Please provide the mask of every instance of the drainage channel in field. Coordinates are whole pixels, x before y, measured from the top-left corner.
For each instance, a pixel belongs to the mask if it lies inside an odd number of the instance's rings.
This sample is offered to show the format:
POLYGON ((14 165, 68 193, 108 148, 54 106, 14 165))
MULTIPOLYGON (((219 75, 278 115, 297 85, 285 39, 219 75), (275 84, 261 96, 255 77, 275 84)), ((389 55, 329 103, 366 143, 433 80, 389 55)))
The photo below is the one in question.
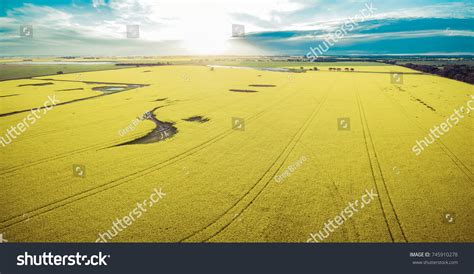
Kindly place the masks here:
POLYGON ((276 85, 266 84, 251 84, 248 86, 253 87, 276 87, 276 85))
POLYGON ((99 91, 100 91, 106 94, 121 92, 132 89, 137 88, 142 86, 140 85, 130 84, 128 85, 115 85, 105 86, 93 87, 92 90, 99 91))
POLYGON ((46 83, 42 83, 28 84, 21 84, 17 86, 19 87, 35 86, 45 86, 52 85, 55 83, 49 82, 44 82, 46 83))
MULTIPOLYGON (((87 97, 75 99, 69 101, 57 103, 55 106, 56 107, 77 102, 88 100, 118 93, 134 89, 148 86, 148 84, 131 84, 115 83, 95 82, 75 81, 65 80, 43 79, 39 80, 46 80, 68 82, 76 82, 88 84, 102 84, 105 86, 101 86, 92 88, 94 90, 103 92, 100 94, 87 97)), ((19 110, 11 112, 5 113, 0 113, 0 117, 3 117, 12 115, 31 111, 35 109, 39 110, 47 107, 44 106, 35 108, 19 110)), ((50 81, 49 83, 29 84, 27 85, 32 86, 30 85, 38 86, 49 85, 50 81)), ((21 86, 27 86, 26 84, 21 86)))
POLYGON ((239 92, 250 93, 254 93, 259 91, 254 90, 238 89, 229 89, 229 91, 234 92, 239 92))
MULTIPOLYGON (((247 86, 251 87, 266 88, 271 88, 276 87, 276 85, 270 84, 250 84, 247 86)), ((255 93, 260 91, 248 89, 229 89, 229 91, 234 92, 252 93, 255 93)))
POLYGON ((70 88, 68 89, 54 90, 58 92, 63 91, 71 91, 84 90, 84 88, 70 88))
POLYGON ((148 112, 144 115, 143 119, 151 121, 155 123, 156 127, 149 133, 144 136, 121 144, 115 145, 115 146, 120 146, 138 144, 147 144, 154 143, 170 138, 175 135, 178 131, 173 122, 166 122, 158 120, 153 112, 160 107, 158 107, 148 112))
POLYGON ((20 95, 18 94, 10 94, 8 95, 4 95, 0 96, 0 98, 11 97, 20 95))

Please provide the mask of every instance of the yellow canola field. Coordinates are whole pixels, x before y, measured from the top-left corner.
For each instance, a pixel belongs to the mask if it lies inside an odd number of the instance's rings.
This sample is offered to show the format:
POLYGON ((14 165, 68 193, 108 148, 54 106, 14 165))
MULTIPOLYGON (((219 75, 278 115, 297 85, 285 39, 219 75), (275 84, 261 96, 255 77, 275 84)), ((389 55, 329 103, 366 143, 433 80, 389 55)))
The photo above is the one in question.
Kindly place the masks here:
MULTIPOLYGON (((368 190, 374 189, 379 195, 373 202, 362 208, 326 238, 325 242, 470 242, 474 241, 472 208, 473 194, 473 113, 466 113, 461 121, 417 156, 411 151, 417 140, 422 140, 432 127, 446 120, 455 109, 465 105, 474 93, 472 85, 430 75, 405 74, 401 85, 392 84, 389 72, 403 70, 393 66, 356 66, 356 71, 373 71, 379 73, 359 73, 324 71, 301 73, 272 72, 250 69, 210 68, 202 66, 161 66, 81 73, 80 80, 75 73, 0 82, 0 95, 19 94, 13 97, 0 97, 0 114, 42 106, 48 94, 57 94, 64 101, 85 98, 102 93, 86 82, 141 84, 147 86, 54 107, 8 145, 0 147, 0 178, 2 185, 0 196, 0 230, 10 242, 92 242, 111 227, 115 220, 127 215, 157 187, 167 195, 109 241, 116 242, 306 242, 310 234, 322 230, 326 222, 338 215, 352 201, 359 199, 368 190), (144 136, 156 127, 151 120, 140 121, 125 136, 118 133, 144 113, 153 109, 157 120, 174 123, 177 133, 170 138, 151 144, 118 145, 144 136), (77 177, 73 172, 74 164, 85 167, 85 177, 77 177), (199 115, 210 120, 202 123, 182 120, 199 115), (17 87, 32 82, 53 82, 53 85, 17 87), (233 129, 233 117, 243 122, 241 130, 233 129), (338 128, 341 117, 350 126, 344 130, 338 128), (231 92, 230 89, 252 90, 257 92, 231 92), (454 221, 445 220, 446 213, 454 217, 454 221), (290 169, 283 180, 275 180, 290 169), (303 162, 295 168, 295 163, 303 158, 303 162), (85 88, 72 91, 55 90, 85 88)), ((29 112, 0 116, 0 137, 4 137, 8 128, 21 122, 29 112)))
POLYGON ((27 110, 43 106, 45 102, 49 101, 48 97, 53 97, 62 103, 71 101, 83 98, 97 96, 103 93, 102 92, 93 90, 94 87, 104 86, 97 84, 88 84, 80 82, 64 82, 32 79, 25 79, 23 80, 13 80, 1 82, 0 90, 0 114, 12 112, 20 110, 27 110))

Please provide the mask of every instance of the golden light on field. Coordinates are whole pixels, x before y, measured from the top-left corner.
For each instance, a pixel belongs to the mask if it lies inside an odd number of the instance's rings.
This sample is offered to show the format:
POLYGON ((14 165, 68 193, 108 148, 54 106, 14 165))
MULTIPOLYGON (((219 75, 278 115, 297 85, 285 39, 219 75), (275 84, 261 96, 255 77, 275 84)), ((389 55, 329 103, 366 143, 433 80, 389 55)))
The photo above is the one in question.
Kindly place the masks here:
POLYGON ((340 213, 342 208, 368 190, 378 187, 380 200, 371 204, 328 238, 327 242, 472 242, 474 238, 470 222, 472 194, 472 173, 474 161, 472 154, 473 113, 466 114, 464 119, 417 157, 411 150, 416 141, 424 137, 432 126, 471 99, 472 85, 440 77, 421 74, 396 65, 326 63, 312 64, 320 70, 301 73, 272 72, 253 69, 210 68, 200 65, 177 65, 129 68, 1 81, 0 86, 1 113, 12 113, 0 118, 1 133, 24 120, 30 109, 40 106, 52 94, 62 102, 74 102, 54 107, 7 146, 0 148, 0 179, 2 183, 0 194, 0 228, 14 242, 93 242, 99 233, 109 228, 111 220, 130 211, 130 206, 147 196, 153 188, 161 188, 167 195, 156 207, 150 208, 145 217, 119 234, 111 241, 166 242, 305 242, 310 233, 319 230, 324 222, 340 213), (119 145, 147 135, 156 125, 151 121, 142 121, 126 134, 118 134, 140 115, 151 110, 159 121, 170 122, 179 131, 170 138, 150 144, 119 145), (145 86, 103 96, 97 87, 118 82, 145 86), (282 181, 275 181, 275 176, 282 176, 287 168, 304 157, 304 163, 282 181), (394 85, 389 80, 392 71, 406 72, 403 85, 394 85), (456 212, 456 224, 444 224, 441 217, 445 211, 456 212), (237 131, 230 126, 233 116, 245 120, 245 130, 237 131), (350 118, 350 130, 338 130, 337 121, 342 117, 350 118), (72 176, 73 165, 85 166, 85 177, 72 176), (354 68, 355 72, 329 71, 328 67, 348 67, 354 68), (203 116, 206 122, 196 122, 188 118, 203 116), (232 90, 255 90, 251 93, 229 91, 232 90))

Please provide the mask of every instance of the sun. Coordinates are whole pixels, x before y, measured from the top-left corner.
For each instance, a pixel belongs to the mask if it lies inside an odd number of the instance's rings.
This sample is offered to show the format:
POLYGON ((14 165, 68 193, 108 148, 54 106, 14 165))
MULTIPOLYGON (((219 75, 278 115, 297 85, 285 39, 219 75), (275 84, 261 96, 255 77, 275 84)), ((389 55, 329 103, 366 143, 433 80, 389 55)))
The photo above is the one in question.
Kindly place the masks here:
POLYGON ((231 31, 231 24, 214 17, 202 17, 201 17, 190 20, 181 29, 184 35, 182 38, 184 47, 189 54, 209 55, 224 54, 228 48, 231 31))
POLYGON ((201 35, 196 35, 188 38, 183 41, 185 49, 191 54, 206 55, 213 55, 224 54, 227 48, 228 42, 226 37, 219 37, 208 35, 205 36, 201 35))

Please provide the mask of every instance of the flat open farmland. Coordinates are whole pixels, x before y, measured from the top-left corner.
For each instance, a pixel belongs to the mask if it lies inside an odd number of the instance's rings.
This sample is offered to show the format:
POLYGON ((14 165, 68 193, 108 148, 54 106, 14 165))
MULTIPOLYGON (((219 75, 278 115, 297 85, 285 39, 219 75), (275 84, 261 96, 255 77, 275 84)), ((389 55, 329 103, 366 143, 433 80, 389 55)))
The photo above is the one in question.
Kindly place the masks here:
POLYGON ((130 214, 139 202, 148 198, 155 188, 165 193, 156 205, 147 207, 143 215, 108 241, 117 242, 305 242, 354 201, 368 191, 377 193, 372 202, 360 208, 323 241, 333 242, 474 242, 473 221, 474 117, 468 106, 474 92, 472 85, 421 73, 397 66, 367 66, 357 63, 341 65, 342 71, 329 71, 327 66, 303 73, 277 72, 246 68, 232 68, 197 66, 173 66, 143 67, 56 75, 0 82, 0 159, 0 231, 12 242, 93 242, 112 227, 114 221, 130 214), (447 121, 459 107, 464 107, 456 124, 417 154, 413 147, 430 134, 430 129, 447 121), (22 123, 28 125, 14 138, 7 137, 8 129, 22 123), (394 81, 393 72, 405 72, 400 76, 394 81), (344 71, 344 67, 353 67, 354 72, 344 71))

